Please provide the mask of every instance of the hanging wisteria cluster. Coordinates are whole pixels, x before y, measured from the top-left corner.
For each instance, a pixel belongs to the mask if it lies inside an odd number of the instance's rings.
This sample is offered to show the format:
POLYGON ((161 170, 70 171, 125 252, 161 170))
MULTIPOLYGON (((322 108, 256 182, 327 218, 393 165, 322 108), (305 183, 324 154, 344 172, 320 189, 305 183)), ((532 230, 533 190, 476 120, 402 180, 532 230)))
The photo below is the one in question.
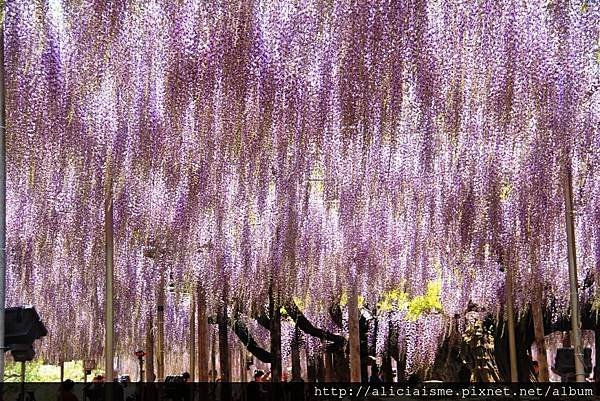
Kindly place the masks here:
MULTIPOLYGON (((268 304, 269 291, 302 304, 304 313, 318 326, 332 325, 327 312, 356 280, 365 305, 375 306, 385 292, 399 288, 411 297, 422 295, 432 281, 442 282, 441 301, 445 317, 463 313, 470 302, 501 315, 506 266, 514 268, 517 309, 527 310, 534 282, 558 315, 568 313, 568 281, 563 176, 572 170, 580 278, 600 276, 600 66, 600 5, 592 0, 365 1, 341 0, 248 1, 88 0, 7 0, 5 18, 7 129, 9 304, 35 304, 50 330, 41 352, 47 359, 96 357, 102 353, 104 279, 104 201, 111 186, 114 205, 116 338, 120 352, 143 342, 147 321, 154 311, 160 275, 193 292, 201 282, 213 313, 225 301, 250 317, 252 306, 268 304)), ((429 364, 444 327, 442 314, 407 323, 404 340, 409 350, 428 349, 408 365, 429 364)), ((177 291, 167 297, 167 347, 184 347, 190 306, 177 291)))

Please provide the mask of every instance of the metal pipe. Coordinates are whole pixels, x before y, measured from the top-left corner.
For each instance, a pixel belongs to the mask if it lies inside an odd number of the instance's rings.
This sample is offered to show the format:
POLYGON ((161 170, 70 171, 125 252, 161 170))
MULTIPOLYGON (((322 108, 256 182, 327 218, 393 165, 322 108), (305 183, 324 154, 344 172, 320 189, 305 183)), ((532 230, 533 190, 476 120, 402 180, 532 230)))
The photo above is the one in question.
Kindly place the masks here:
POLYGON ((583 352, 581 335, 578 296, 578 286, 576 256, 574 214, 572 200, 572 189, 571 166, 568 164, 564 176, 564 180, 565 212, 568 250, 569 272, 571 311, 572 334, 574 347, 575 361, 575 374, 577 382, 585 382, 585 370, 583 360, 583 352))
MULTIPOLYGON (((0 21, 0 383, 4 381, 5 345, 5 286, 6 264, 6 142, 5 135, 6 131, 5 106, 4 64, 4 21, 0 21)), ((0 10, 3 16, 5 10, 0 10)))

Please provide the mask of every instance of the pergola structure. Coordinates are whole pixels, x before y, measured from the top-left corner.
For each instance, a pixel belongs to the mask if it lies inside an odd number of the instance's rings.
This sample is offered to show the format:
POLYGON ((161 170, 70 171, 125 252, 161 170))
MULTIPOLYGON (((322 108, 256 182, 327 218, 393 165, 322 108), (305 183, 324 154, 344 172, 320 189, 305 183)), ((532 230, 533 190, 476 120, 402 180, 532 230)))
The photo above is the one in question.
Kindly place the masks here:
POLYGON ((265 351, 276 365, 292 355, 300 326, 308 355, 323 352, 323 342, 347 342, 351 380, 360 379, 360 317, 366 314, 378 324, 375 354, 402 347, 409 371, 431 366, 450 327, 474 305, 512 328, 519 317, 532 313, 537 344, 543 339, 545 316, 557 321, 573 315, 570 304, 596 305, 600 254, 600 94, 600 7, 591 1, 380 1, 195 1, 11 0, 4 5, 4 75, 6 118, 6 304, 35 304, 50 330, 39 354, 48 361, 111 357, 114 330, 114 353, 131 356, 153 331, 161 353, 186 353, 190 328, 200 332, 205 367, 208 321, 215 322, 220 343, 228 343, 234 332, 256 356, 265 351), (430 290, 440 303, 414 314, 410 311, 430 290), (252 334, 269 328, 269 340, 261 345, 252 334), (590 284, 577 296, 576 285, 590 284))

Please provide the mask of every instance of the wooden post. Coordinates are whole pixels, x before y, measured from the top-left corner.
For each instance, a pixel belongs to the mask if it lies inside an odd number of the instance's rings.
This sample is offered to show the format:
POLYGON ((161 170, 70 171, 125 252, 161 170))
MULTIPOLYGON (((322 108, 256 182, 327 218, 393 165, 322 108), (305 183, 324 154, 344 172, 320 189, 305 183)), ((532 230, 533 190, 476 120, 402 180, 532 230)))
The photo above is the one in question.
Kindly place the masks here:
MULTIPOLYGON (((345 349, 337 348, 332 352, 333 360, 334 381, 338 382, 345 383, 349 382, 350 378, 349 360, 344 350, 345 349)), ((362 371, 361 376, 362 378, 362 371)))
POLYGON ((511 382, 518 382, 517 357, 516 349, 515 326, 514 306, 513 297, 513 275, 512 262, 509 260, 506 267, 506 296, 507 318, 507 324, 509 348, 509 354, 510 372, 511 382))
POLYGON ((538 377, 539 382, 549 382, 549 370, 546 351, 544 333, 544 325, 541 305, 542 299, 542 293, 540 285, 536 283, 535 288, 535 296, 532 302, 532 314, 533 318, 535 339, 534 342, 537 348, 539 372, 538 377))
POLYGON ((397 382, 402 382, 407 379, 406 368, 407 363, 406 346, 403 340, 398 346, 397 373, 397 382))
POLYGON ((216 339, 214 333, 211 337, 211 376, 210 381, 214 382, 217 378, 216 367, 216 339))
POLYGON ((300 342, 300 336, 298 327, 295 327, 294 333, 294 337, 291 343, 291 354, 292 370, 292 374, 291 381, 300 381, 301 379, 300 342))
POLYGON ((157 382, 164 382, 164 320, 165 298, 165 275, 161 265, 158 293, 157 314, 157 382))
POLYGON ((21 360, 21 364, 20 381, 21 381, 20 386, 20 396, 19 401, 24 401, 25 399, 25 388, 26 368, 26 362, 22 361, 21 360))
POLYGON ((600 373, 600 328, 597 324, 594 330, 595 359, 594 364, 595 369, 593 373, 594 377, 594 381, 598 382, 598 375, 596 372, 600 373))
POLYGON ((577 264, 576 255, 574 213, 572 199, 572 187, 571 166, 569 162, 565 170, 563 187, 565 199, 565 212, 567 239, 569 270, 571 316, 572 332, 575 360, 575 374, 577 382, 585 382, 586 378, 583 357, 583 348, 580 327, 580 314, 578 294, 577 264))
POLYGON ((315 357, 311 355, 307 350, 306 352, 307 374, 307 378, 308 382, 313 382, 311 383, 317 382, 318 377, 317 368, 317 367, 315 363, 315 357))
POLYGON ((236 349, 235 345, 229 349, 229 362, 230 376, 229 381, 231 382, 235 382, 236 368, 237 367, 236 360, 237 352, 236 354, 236 349))
MULTIPOLYGON (((196 363, 198 367, 198 381, 202 384, 198 387, 199 391, 198 396, 200 400, 208 399, 208 388, 206 384, 211 381, 209 374, 209 348, 210 344, 209 333, 208 320, 206 308, 206 299, 204 290, 202 286, 198 283, 196 302, 198 319, 197 336, 198 340, 197 347, 197 358, 196 363)), ((214 371, 214 354, 212 358, 212 368, 214 371)))
POLYGON ((190 294, 190 323, 189 348, 190 352, 189 359, 189 370, 190 378, 191 382, 195 382, 195 370, 196 362, 195 364, 196 352, 196 338, 195 334, 196 330, 195 324, 196 314, 196 310, 194 300, 194 295, 193 290, 190 294))
POLYGON ((324 359, 323 355, 319 355, 319 356, 315 358, 316 366, 316 381, 321 382, 327 382, 327 380, 325 374, 324 359))
MULTIPOLYGON (((539 370, 538 377, 538 382, 549 382, 549 369, 545 344, 545 340, 544 325, 542 307, 543 297, 542 288, 540 283, 534 283, 531 306, 534 329, 534 343, 537 349, 539 370)), ((530 255, 531 269, 538 269, 538 260, 539 244, 537 239, 535 239, 531 248, 530 255)))
POLYGON ((244 383, 245 382, 247 381, 246 369, 245 362, 245 354, 244 347, 242 346, 239 351, 239 362, 240 382, 244 383))
POLYGON ((332 353, 326 350, 323 354, 323 356, 324 364, 323 362, 324 374, 325 382, 329 383, 334 381, 333 357, 332 353))
POLYGON ((391 323, 389 320, 386 329, 388 332, 387 340, 386 342, 387 344, 383 359, 382 367, 384 376, 384 381, 389 383, 393 382, 392 358, 391 351, 392 346, 391 339, 392 334, 391 331, 391 323))
MULTIPOLYGON (((219 346, 220 378, 222 383, 228 383, 231 377, 230 370, 228 335, 228 318, 227 305, 224 298, 223 303, 218 318, 219 346)), ((226 401, 231 401, 231 390, 229 386, 222 386, 221 390, 221 400, 226 401)))
POLYGON ((282 373, 281 341, 281 316, 279 302, 275 299, 277 295, 273 293, 272 288, 269 295, 270 304, 269 302, 270 322, 270 341, 271 363, 271 380, 276 383, 281 381, 282 373))
POLYGON ((220 376, 222 382, 229 382, 230 378, 229 353, 227 320, 228 320, 227 306, 224 304, 222 307, 218 317, 219 346, 220 376))
MULTIPOLYGON (((114 316, 113 301, 114 303, 114 290, 113 286, 114 274, 113 258, 114 252, 113 210, 113 200, 112 179, 110 170, 108 170, 106 187, 104 216, 105 218, 105 311, 105 345, 104 349, 105 361, 105 377, 108 382, 112 382, 114 374, 114 345, 113 338, 114 316)), ((108 391, 106 393, 107 401, 111 401, 113 396, 112 392, 108 391)))
POLYGON ((198 285, 197 299, 198 319, 198 345, 197 354, 198 376, 198 381, 206 383, 210 381, 208 369, 209 360, 208 353, 209 343, 208 320, 206 309, 206 302, 204 290, 198 285))
POLYGON ((350 367, 350 381, 356 383, 361 382, 361 367, 360 344, 359 312, 358 303, 358 292, 356 279, 353 280, 348 298, 349 328, 349 345, 350 367))
POLYGON ((64 382, 64 362, 61 358, 60 363, 60 381, 61 383, 64 382))
POLYGON ((146 329, 146 345, 145 349, 146 355, 146 363, 145 378, 146 382, 155 382, 154 363, 154 345, 153 324, 153 320, 150 316, 146 329))

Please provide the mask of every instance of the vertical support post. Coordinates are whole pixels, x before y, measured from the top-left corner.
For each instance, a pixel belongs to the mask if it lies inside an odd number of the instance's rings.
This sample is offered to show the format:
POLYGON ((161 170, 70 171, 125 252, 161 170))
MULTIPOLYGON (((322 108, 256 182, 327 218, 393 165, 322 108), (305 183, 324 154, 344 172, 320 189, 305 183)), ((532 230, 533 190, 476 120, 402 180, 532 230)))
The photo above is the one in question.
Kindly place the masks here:
POLYGON ((323 353, 323 358, 324 378, 325 382, 329 383, 334 381, 333 355, 330 351, 326 350, 323 353))
MULTIPOLYGON (((5 300, 6 252, 6 144, 5 133, 6 133, 5 102, 4 67, 4 20, 0 21, 0 383, 4 382, 5 346, 5 300)), ((0 13, 4 14, 4 10, 0 10, 0 13)))
POLYGON ((19 399, 20 401, 24 401, 25 399, 25 385, 26 369, 26 365, 24 361, 21 361, 20 382, 20 395, 19 399))
POLYGON ((204 291, 199 284, 198 289, 196 305, 198 310, 198 345, 197 354, 198 376, 198 381, 204 383, 209 382, 210 381, 208 369, 209 361, 209 355, 208 351, 209 347, 209 341, 208 320, 206 312, 206 301, 204 291))
POLYGON ((196 336, 195 334, 196 330, 196 326, 195 322, 196 318, 196 312, 194 292, 192 290, 190 293, 190 348, 189 346, 190 352, 189 371, 191 382, 195 382, 196 350, 196 336))
POLYGON ((138 364, 139 362, 139 371, 138 382, 143 382, 144 380, 144 376, 143 361, 143 357, 139 357, 138 364))
MULTIPOLYGON (((541 283, 535 282, 532 287, 533 294, 532 295, 531 308, 534 330, 534 343, 536 347, 538 360, 537 360, 539 368, 538 379, 539 382, 549 382, 549 368, 545 340, 544 323, 542 307, 543 293, 541 283)), ((533 242, 530 251, 530 262, 532 269, 539 269, 539 260, 538 256, 539 250, 539 242, 536 238, 532 238, 533 242)))
POLYGON ((146 333, 146 362, 145 381, 149 383, 155 381, 154 364, 154 343, 153 324, 153 320, 151 316, 147 324, 146 333))
POLYGON ((513 383, 518 382, 517 357, 516 349, 515 326, 513 291, 513 273, 512 264, 509 260, 506 267, 506 296, 507 318, 509 350, 510 376, 513 383))
POLYGON ((217 379, 216 366, 216 338, 215 334, 211 335, 211 366, 210 381, 214 383, 217 379))
MULTIPOLYGON (((114 248, 113 215, 113 207, 112 174, 109 168, 107 171, 107 184, 105 202, 105 265, 106 269, 105 296, 105 373, 106 381, 112 382, 114 374, 113 368, 114 358, 113 329, 114 325, 114 315, 113 304, 114 290, 113 286, 114 272, 113 260, 114 248)), ((112 393, 108 392, 109 401, 112 397, 112 393)))
POLYGON ((157 317, 157 382, 164 382, 164 319, 165 297, 165 278, 164 271, 161 266, 158 294, 157 317))
POLYGON ((291 380, 298 383, 301 379, 301 367, 300 344, 300 335, 298 327, 295 327, 294 332, 294 336, 291 345, 291 353, 292 371, 292 375, 291 380))
POLYGON ((240 347, 239 359, 240 367, 240 382, 244 383, 245 382, 247 381, 246 368, 246 358, 245 353, 243 345, 242 347, 240 347))
POLYGON ((305 353, 306 354, 307 374, 307 378, 308 382, 313 382, 313 383, 318 381, 318 371, 316 361, 317 358, 313 355, 310 355, 309 351, 307 349, 305 353))
POLYGON ((281 315, 279 303, 277 299, 278 295, 274 291, 272 284, 269 295, 270 332, 270 341, 271 363, 270 367, 271 369, 271 380, 275 383, 281 382, 282 376, 281 338, 281 315))
MULTIPOLYGON (((229 383, 231 379, 230 362, 228 338, 228 315, 226 297, 223 297, 223 305, 221 306, 221 310, 218 315, 219 352, 220 372, 221 383, 229 383)), ((231 391, 231 387, 225 384, 221 389, 221 401, 231 401, 232 397, 231 391)))
POLYGON ((62 383, 64 380, 64 362, 61 358, 60 365, 60 382, 62 383))
POLYGON ((236 382, 236 377, 234 376, 238 373, 236 371, 237 365, 236 360, 237 362, 236 354, 237 356, 236 350, 237 352, 235 345, 230 349, 229 356, 230 376, 230 382, 236 382))
POLYGON ((228 318, 227 305, 224 301, 218 316, 219 351, 220 373, 221 381, 225 383, 230 381, 229 347, 228 340, 228 318))
POLYGON ((542 293, 540 285, 535 285, 535 292, 534 299, 531 303, 534 327, 534 342, 537 348, 539 372, 538 381, 541 382, 549 382, 549 371, 545 341, 544 324, 541 304, 542 298, 542 293))
POLYGON ((565 212, 567 236, 569 272, 571 311, 572 337, 575 357, 575 374, 577 382, 585 382, 585 372, 583 360, 583 351, 580 327, 580 314, 578 298, 578 286, 576 256, 574 216, 572 197, 572 186, 571 167, 568 163, 564 176, 564 181, 563 185, 565 200, 565 212))
POLYGON ((361 382, 361 368, 360 345, 359 311, 358 304, 358 291, 356 279, 355 277, 351 286, 350 293, 348 297, 349 329, 349 344, 350 366, 350 381, 356 383, 361 382))

